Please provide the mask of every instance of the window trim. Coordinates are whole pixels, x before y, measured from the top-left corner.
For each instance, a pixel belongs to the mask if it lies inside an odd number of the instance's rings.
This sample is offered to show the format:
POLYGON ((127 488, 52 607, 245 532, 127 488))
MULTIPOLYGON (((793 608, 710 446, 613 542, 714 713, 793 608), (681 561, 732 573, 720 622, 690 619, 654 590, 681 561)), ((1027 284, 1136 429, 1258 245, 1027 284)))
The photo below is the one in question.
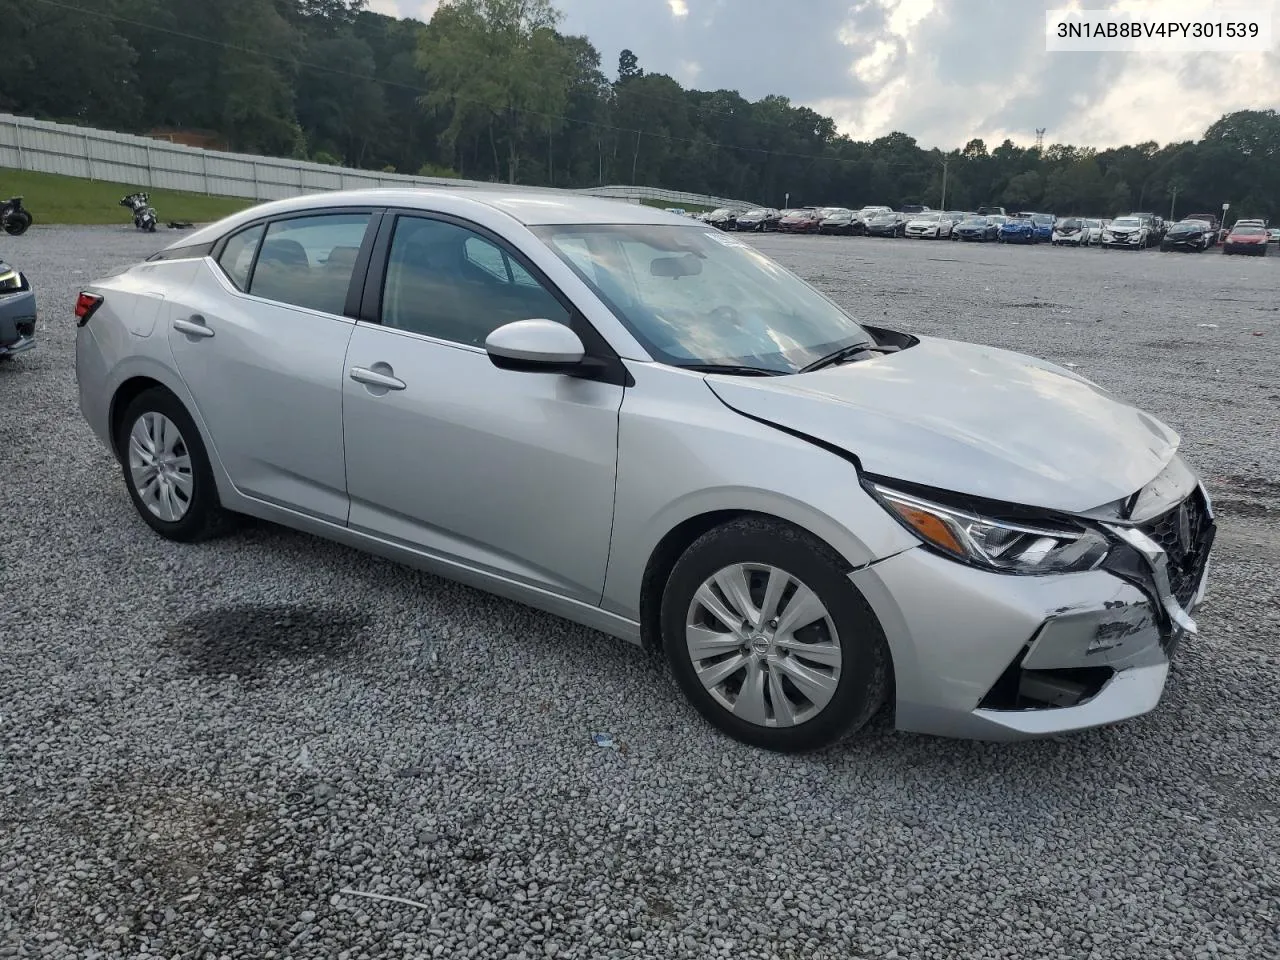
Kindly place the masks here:
POLYGON ((327 205, 320 207, 288 211, 262 216, 241 224, 209 245, 206 253, 234 290, 241 295, 263 302, 294 309, 299 309, 325 316, 340 316, 352 320, 358 319, 359 303, 369 265, 375 238, 379 233, 386 208, 373 205, 327 205), (366 226, 349 281, 342 314, 334 314, 297 304, 265 297, 251 292, 252 283, 263 243, 259 242, 252 261, 244 290, 239 288, 221 265, 220 258, 230 240, 248 230, 263 225, 263 241, 267 232, 274 223, 323 216, 368 214, 370 219, 366 226))
MULTIPOLYGON (((480 224, 462 217, 436 211, 404 207, 388 207, 383 210, 367 264, 359 306, 353 315, 357 322, 374 326, 383 326, 381 319, 383 294, 392 238, 396 225, 401 218, 429 220, 450 224, 471 232, 491 243, 506 257, 520 266, 552 296, 568 314, 570 327, 583 341, 585 352, 581 370, 567 375, 627 387, 636 383, 619 356, 566 294, 528 257, 498 233, 480 224)), ((427 342, 463 347, 469 346, 429 335, 387 327, 399 333, 420 337, 427 342)))

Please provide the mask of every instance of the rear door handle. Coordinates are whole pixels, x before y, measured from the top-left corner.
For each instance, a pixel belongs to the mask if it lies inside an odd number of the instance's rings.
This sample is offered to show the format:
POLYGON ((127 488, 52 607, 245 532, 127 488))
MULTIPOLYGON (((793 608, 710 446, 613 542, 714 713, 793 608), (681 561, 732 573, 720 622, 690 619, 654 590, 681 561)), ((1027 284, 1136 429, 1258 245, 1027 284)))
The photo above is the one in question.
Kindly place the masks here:
MULTIPOLYGON (((405 382, 393 376, 370 369, 361 367, 352 367, 349 374, 351 379, 364 384, 389 390, 403 390, 407 387, 405 382)), ((390 368, 387 364, 378 364, 385 367, 390 368)))
POLYGON ((203 317, 199 315, 194 315, 188 319, 174 319, 173 324, 174 329, 189 335, 204 338, 209 338, 215 335, 214 331, 206 325, 203 317))

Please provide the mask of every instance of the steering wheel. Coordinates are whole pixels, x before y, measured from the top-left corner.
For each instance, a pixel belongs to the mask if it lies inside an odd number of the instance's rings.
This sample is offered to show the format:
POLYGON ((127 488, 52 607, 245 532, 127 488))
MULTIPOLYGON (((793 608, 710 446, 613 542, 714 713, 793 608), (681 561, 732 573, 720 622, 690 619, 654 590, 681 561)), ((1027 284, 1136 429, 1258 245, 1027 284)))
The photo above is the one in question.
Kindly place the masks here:
POLYGON ((733 306, 722 304, 707 312, 708 318, 722 319, 726 322, 735 326, 741 326, 741 317, 737 309, 733 306))

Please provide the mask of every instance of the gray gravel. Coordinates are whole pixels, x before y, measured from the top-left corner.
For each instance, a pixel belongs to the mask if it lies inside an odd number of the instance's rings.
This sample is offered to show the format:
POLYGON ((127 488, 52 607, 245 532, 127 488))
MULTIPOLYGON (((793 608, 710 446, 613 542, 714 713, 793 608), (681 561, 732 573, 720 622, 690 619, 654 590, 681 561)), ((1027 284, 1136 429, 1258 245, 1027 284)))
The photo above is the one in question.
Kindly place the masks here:
POLYGON ((1173 424, 1216 492, 1224 522, 1202 635, 1184 645, 1163 704, 1151 716, 1111 729, 1037 743, 989 745, 899 735, 882 723, 859 740, 818 756, 764 755, 715 735, 684 705, 663 669, 641 651, 547 616, 302 535, 262 525, 198 548, 163 543, 134 516, 114 465, 77 416, 71 306, 78 284, 152 251, 158 242, 125 229, 36 228, 0 252, 31 275, 42 300, 41 347, 0 369, 0 585, 0 957, 273 957, 1036 958, 1274 958, 1280 956, 1280 481, 1280 261, 841 238, 764 237, 758 243, 870 321, 1026 350, 1068 364, 1173 424), (593 745, 595 731, 613 734, 618 750, 593 745))

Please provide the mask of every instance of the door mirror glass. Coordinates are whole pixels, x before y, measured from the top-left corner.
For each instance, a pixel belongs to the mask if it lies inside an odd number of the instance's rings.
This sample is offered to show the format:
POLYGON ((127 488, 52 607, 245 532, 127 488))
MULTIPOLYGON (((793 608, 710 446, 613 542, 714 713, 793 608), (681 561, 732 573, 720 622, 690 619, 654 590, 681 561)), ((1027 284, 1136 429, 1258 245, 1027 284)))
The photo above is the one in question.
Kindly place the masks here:
POLYGON ((582 363, 585 353, 584 345, 578 335, 566 325, 547 319, 528 319, 508 323, 491 332, 486 339, 485 348, 494 365, 503 369, 531 372, 565 373, 574 370, 582 363))

